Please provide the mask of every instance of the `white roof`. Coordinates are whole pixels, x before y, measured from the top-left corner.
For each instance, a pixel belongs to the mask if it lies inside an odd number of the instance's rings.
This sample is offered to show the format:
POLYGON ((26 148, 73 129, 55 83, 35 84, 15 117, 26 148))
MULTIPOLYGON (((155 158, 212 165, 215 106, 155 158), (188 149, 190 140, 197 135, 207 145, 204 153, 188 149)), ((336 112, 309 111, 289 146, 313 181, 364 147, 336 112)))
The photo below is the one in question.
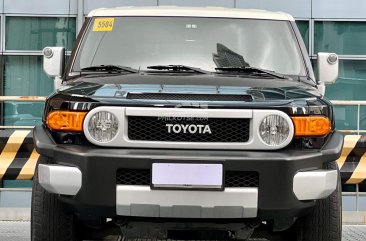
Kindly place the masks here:
POLYGON ((190 7, 164 6, 160 6, 158 7, 127 7, 105 8, 96 9, 91 11, 88 15, 88 17, 99 16, 106 16, 110 17, 115 16, 168 16, 191 17, 206 17, 229 18, 263 19, 277 20, 281 20, 294 21, 293 17, 287 13, 277 12, 272 12, 263 10, 247 9, 226 8, 218 7, 202 7, 198 8, 190 7))

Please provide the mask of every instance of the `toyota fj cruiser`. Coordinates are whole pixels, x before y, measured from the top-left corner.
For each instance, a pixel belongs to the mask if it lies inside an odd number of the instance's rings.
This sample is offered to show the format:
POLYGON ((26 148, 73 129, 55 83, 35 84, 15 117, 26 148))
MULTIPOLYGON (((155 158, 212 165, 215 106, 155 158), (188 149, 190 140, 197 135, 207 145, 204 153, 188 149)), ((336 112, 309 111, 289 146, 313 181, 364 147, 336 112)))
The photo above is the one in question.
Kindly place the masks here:
POLYGON ((62 85, 46 101, 42 125, 34 128, 34 140, 40 159, 34 179, 32 199, 32 240, 79 240, 91 234, 99 235, 109 228, 128 238, 165 238, 246 239, 265 232, 271 239, 307 241, 341 241, 341 196, 339 171, 335 162, 342 150, 343 136, 335 130, 334 112, 331 103, 324 98, 325 84, 334 82, 338 74, 338 56, 332 53, 319 53, 317 58, 318 74, 316 79, 305 47, 293 18, 287 14, 255 10, 208 8, 153 7, 149 8, 131 7, 93 10, 88 16, 79 34, 67 64, 64 69, 65 50, 60 47, 48 47, 44 49, 44 69, 48 75, 62 81, 62 85))

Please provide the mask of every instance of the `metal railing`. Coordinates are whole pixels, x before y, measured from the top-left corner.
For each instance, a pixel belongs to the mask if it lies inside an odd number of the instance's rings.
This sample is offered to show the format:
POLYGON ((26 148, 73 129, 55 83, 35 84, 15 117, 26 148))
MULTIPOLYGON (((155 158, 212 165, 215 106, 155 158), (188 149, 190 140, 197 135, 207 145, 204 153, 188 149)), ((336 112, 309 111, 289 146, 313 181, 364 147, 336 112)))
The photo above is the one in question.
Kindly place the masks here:
POLYGON ((45 101, 47 97, 41 96, 0 96, 0 101, 2 102, 7 101, 11 101, 28 102, 43 102, 45 101))
POLYGON ((360 127, 360 120, 361 106, 366 106, 366 101, 358 101, 340 100, 333 100, 331 101, 334 106, 353 106, 357 107, 357 129, 355 130, 340 130, 340 131, 348 133, 355 133, 359 134, 362 133, 366 133, 366 130, 361 130, 360 127))
MULTIPOLYGON (((43 96, 0 96, 0 103, 9 102, 45 102, 45 101, 47 97, 43 96)), ((0 125, 0 129, 31 129, 35 127, 30 125, 28 126, 22 126, 4 125, 0 125)))

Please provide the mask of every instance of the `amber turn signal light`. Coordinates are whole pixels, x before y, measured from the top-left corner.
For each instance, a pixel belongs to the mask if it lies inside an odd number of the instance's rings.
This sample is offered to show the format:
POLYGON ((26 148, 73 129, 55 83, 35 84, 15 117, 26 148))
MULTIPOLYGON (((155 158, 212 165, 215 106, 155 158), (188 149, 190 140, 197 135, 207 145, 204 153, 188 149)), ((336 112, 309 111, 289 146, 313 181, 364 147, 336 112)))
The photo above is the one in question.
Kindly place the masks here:
POLYGON ((87 113, 85 112, 81 112, 61 111, 55 111, 48 114, 47 119, 47 125, 50 129, 54 130, 71 131, 82 131, 83 129, 83 121, 87 113))
POLYGON ((297 116, 295 117, 291 117, 292 120, 294 124, 295 130, 295 136, 298 137, 319 136, 325 136, 330 133, 331 129, 331 123, 329 119, 327 117, 323 116, 297 116))

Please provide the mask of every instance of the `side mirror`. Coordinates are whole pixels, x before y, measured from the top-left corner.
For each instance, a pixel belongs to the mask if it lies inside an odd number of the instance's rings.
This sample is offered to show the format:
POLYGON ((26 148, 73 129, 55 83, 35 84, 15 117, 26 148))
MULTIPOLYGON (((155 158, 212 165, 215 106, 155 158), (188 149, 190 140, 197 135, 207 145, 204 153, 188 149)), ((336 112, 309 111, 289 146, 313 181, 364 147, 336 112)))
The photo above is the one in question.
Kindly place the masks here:
POLYGON ((338 55, 334 53, 318 53, 317 65, 318 69, 318 80, 320 84, 324 83, 325 84, 334 84, 338 77, 339 66, 339 62, 338 55))
POLYGON ((58 78, 58 80, 62 76, 64 71, 65 53, 65 48, 63 47, 45 47, 43 50, 43 68, 46 74, 51 78, 58 78))

